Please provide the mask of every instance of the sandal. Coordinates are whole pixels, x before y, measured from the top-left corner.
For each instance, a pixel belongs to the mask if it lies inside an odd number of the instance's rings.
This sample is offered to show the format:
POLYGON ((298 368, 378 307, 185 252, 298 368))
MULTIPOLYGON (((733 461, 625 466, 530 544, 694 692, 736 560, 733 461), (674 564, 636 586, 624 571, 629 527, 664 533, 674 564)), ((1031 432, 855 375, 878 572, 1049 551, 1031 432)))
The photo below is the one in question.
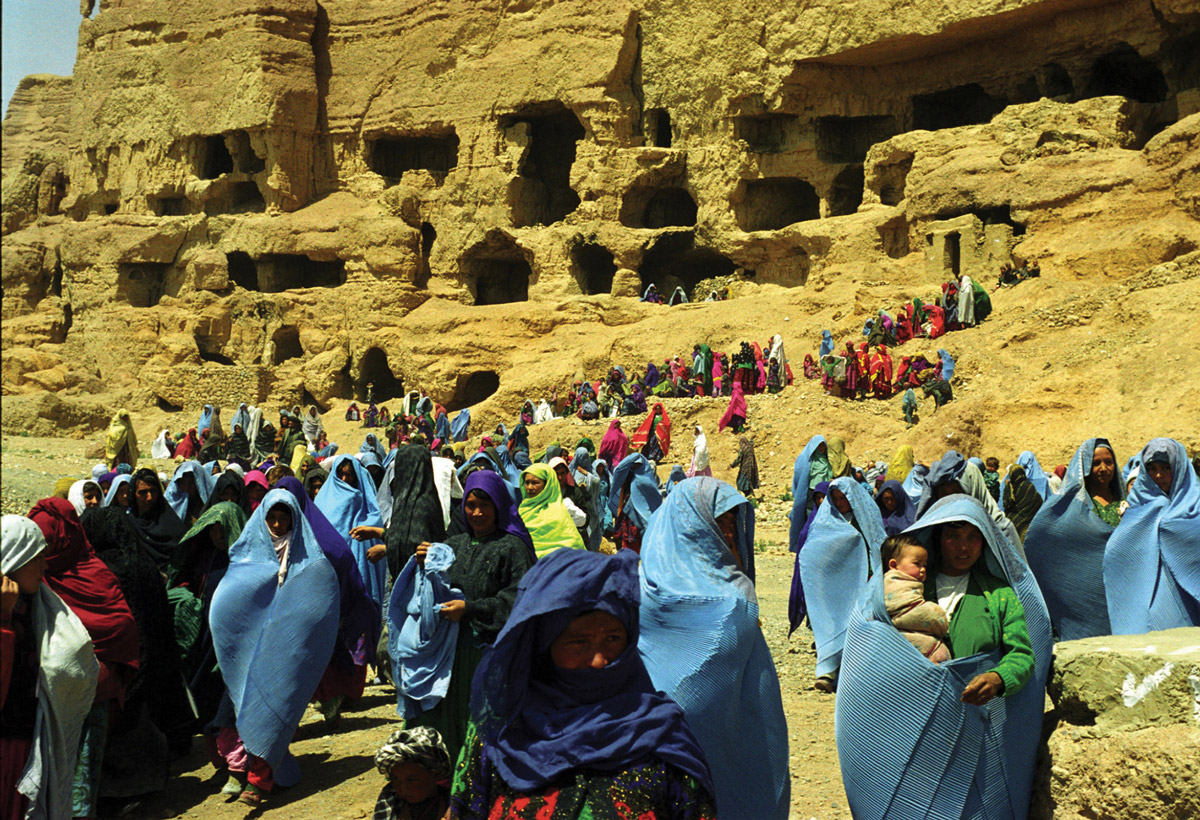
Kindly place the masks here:
POLYGON ((252 807, 258 807, 262 805, 263 795, 259 790, 251 784, 247 784, 245 788, 239 796, 238 801, 252 807))
POLYGON ((229 778, 225 785, 221 789, 220 793, 226 795, 237 796, 244 790, 245 784, 234 773, 230 773, 229 778))

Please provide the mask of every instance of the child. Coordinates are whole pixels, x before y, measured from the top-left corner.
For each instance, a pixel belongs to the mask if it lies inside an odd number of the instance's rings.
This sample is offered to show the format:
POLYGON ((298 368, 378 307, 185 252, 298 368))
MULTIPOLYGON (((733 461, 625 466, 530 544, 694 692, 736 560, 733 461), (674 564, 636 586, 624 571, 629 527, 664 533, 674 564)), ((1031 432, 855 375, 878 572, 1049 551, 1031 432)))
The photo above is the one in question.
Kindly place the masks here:
POLYGON ((885 604, 894 626, 933 663, 940 663, 951 658, 945 642, 949 627, 949 620, 943 608, 935 602, 924 600, 924 584, 928 559, 927 549, 912 535, 898 534, 885 539, 881 546, 882 559, 886 567, 884 579, 885 604))
POLYGON ((999 501, 1000 485, 1000 478, 999 474, 1000 464, 998 459, 994 457, 988 457, 985 462, 986 468, 983 474, 985 485, 988 491, 992 496, 994 500, 999 501))
POLYGON ((449 781, 451 774, 451 762, 446 748, 439 733, 428 726, 395 730, 375 755, 375 766, 389 780, 381 791, 374 810, 373 820, 439 820, 447 815, 449 807, 449 781))

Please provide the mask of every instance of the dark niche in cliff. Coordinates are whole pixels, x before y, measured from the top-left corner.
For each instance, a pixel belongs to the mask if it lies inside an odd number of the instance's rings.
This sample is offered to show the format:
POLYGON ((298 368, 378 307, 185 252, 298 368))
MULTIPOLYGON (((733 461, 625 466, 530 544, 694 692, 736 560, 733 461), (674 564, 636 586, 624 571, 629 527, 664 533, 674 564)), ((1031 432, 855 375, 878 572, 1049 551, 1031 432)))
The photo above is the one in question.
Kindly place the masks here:
POLYGON ((1005 101, 989 94, 978 84, 972 83, 913 97, 913 128, 917 130, 936 130, 990 122, 1005 106, 1005 101))
POLYGON ((1101 56, 1093 63, 1081 95, 1085 98, 1112 95, 1121 96, 1144 103, 1158 103, 1166 100, 1168 91, 1166 79, 1157 65, 1142 56, 1129 44, 1123 43, 1114 49, 1101 56))
POLYGON ((861 164, 849 165, 842 169, 834 179, 828 200, 828 216, 834 216, 854 214, 862 203, 864 186, 864 170, 861 164))
POLYGON ((487 399, 498 391, 500 382, 497 372, 487 370, 458 375, 453 395, 445 405, 448 412, 452 412, 473 406, 487 399))
POLYGON ((853 117, 828 116, 816 118, 816 145, 818 157, 822 161, 834 163, 852 163, 863 162, 870 147, 895 135, 896 131, 894 118, 890 116, 869 116, 853 117))
POLYGON ((460 273, 474 297, 473 304, 478 305, 491 305, 527 301, 532 271, 529 262, 511 237, 499 232, 493 232, 483 241, 469 248, 459 259, 460 273))
POLYGON ((526 109, 501 118, 500 123, 507 140, 523 146, 516 177, 510 184, 508 193, 512 222, 517 227, 551 224, 560 221, 579 206, 580 198, 570 185, 570 170, 575 160, 577 142, 585 136, 585 131, 575 114, 558 101, 526 109))
POLYGON ((793 223, 820 218, 820 203, 818 195, 810 183, 796 178, 768 178, 756 180, 743 180, 739 185, 738 204, 735 208, 735 217, 740 228, 744 231, 777 230, 793 223))
POLYGON ((345 264, 343 260, 321 261, 297 254, 271 254, 260 257, 256 263, 257 290, 264 292, 277 292, 305 288, 327 288, 336 287, 345 282, 345 264))
POLYGON ((640 228, 691 227, 696 224, 698 207, 694 199, 686 189, 679 187, 666 187, 664 188, 634 188, 627 192, 622 199, 620 222, 627 227, 640 228))
POLYGON ((696 285, 703 280, 731 275, 738 268, 733 261, 711 248, 696 247, 693 232, 679 232, 661 236, 645 253, 639 271, 643 291, 653 283, 664 298, 670 298, 676 287, 682 287, 691 299, 696 285))
POLYGON ((275 331, 272 337, 274 348, 271 364, 278 365, 290 360, 300 358, 305 354, 300 341, 298 328, 294 326, 284 326, 275 331))
POLYGON ((119 264, 116 293, 117 298, 134 307, 151 307, 157 305, 164 293, 168 265, 160 263, 119 264))
POLYGON ((797 115, 772 113, 740 116, 734 118, 734 138, 744 141, 751 152, 760 153, 778 153, 797 148, 798 126, 798 119, 797 115))
POLYGON ((583 293, 587 295, 603 294, 611 293, 614 275, 617 268, 612 252, 603 246, 592 242, 588 242, 572 248, 571 255, 572 269, 583 293))
POLYGON ((440 185, 447 173, 457 165, 459 139, 453 127, 446 132, 409 136, 379 136, 368 142, 368 162, 370 169, 393 183, 397 182, 405 172, 416 170, 428 171, 440 185))
POLYGON ((366 397, 368 382, 373 385, 371 395, 375 403, 403 397, 403 386, 390 368, 386 352, 376 346, 366 350, 359 367, 359 375, 355 383, 355 395, 366 397))

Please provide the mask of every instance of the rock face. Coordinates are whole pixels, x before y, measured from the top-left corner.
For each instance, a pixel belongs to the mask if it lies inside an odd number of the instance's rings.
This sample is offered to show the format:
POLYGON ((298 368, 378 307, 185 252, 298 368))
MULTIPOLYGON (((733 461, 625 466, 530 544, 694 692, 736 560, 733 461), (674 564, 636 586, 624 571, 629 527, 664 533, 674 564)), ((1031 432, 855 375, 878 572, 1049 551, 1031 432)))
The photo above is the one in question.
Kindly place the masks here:
POLYGON ((1193 818, 1200 813, 1200 627, 1128 636, 1106 636, 1057 644, 1050 688, 1056 722, 1041 762, 1031 815, 1034 820, 1053 818, 1193 818))
MULTIPOLYGON (((742 298, 799 289, 819 295, 807 315, 846 297, 826 285, 846 275, 936 289, 949 272, 990 278, 1001 261, 1039 258, 1045 277, 1135 276, 1198 249, 1200 94, 1193 56, 1200 43, 1200 14, 1190 0, 994 0, 982 3, 727 4, 710 0, 558 2, 314 0, 201 4, 114 0, 82 23, 73 78, 26 78, 4 120, 3 350, 27 350, 4 367, 3 392, 107 393, 131 407, 198 406, 230 379, 255 402, 314 401, 326 408, 372 381, 394 390, 418 383, 451 409, 494 398, 498 406, 562 383, 581 366, 604 367, 619 344, 635 359, 659 354, 637 340, 662 338, 657 315, 628 301, 652 282, 663 292, 729 276, 742 298), (557 369, 527 366, 561 350, 557 369), (122 356, 108 350, 115 333, 122 339, 122 356)), ((754 311, 726 311, 723 325, 763 336, 754 311)))

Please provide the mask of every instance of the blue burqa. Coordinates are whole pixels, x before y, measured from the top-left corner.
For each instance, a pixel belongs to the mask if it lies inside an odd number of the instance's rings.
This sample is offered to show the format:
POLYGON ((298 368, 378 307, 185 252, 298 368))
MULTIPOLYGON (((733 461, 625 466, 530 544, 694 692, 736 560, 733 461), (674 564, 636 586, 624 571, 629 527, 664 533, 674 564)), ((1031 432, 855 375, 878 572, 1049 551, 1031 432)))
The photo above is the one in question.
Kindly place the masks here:
POLYGON ((939 349, 938 352, 942 365, 942 380, 949 382, 955 371, 955 361, 946 349, 939 349))
POLYGON ((1131 505, 1108 541, 1104 557, 1104 578, 1110 623, 1114 634, 1138 634, 1150 631, 1200 625, 1200 482, 1190 464, 1184 446, 1171 438, 1155 438, 1141 452, 1141 469, 1130 490, 1129 499, 1131 505), (1169 463, 1173 474, 1169 495, 1163 493, 1151 478, 1146 465, 1156 461, 1169 463))
POLYGON ((246 403, 240 403, 230 422, 230 433, 234 432, 235 425, 241 425, 243 433, 249 435, 249 430, 250 414, 246 403))
MULTIPOLYGON (((1103 568, 1106 545, 1115 530, 1094 512, 1093 501, 1085 486, 1085 477, 1090 474, 1096 445, 1113 449, 1106 439, 1093 438, 1084 442, 1072 457, 1060 489, 1045 501, 1033 519, 1026 533, 1024 547, 1029 565, 1041 589, 1059 640, 1071 640, 1111 634, 1106 601, 1103 568)), ((1113 475, 1112 488, 1116 500, 1122 499, 1119 476, 1113 475)))
POLYGON ((834 348, 834 344, 830 330, 823 330, 819 350, 819 358, 823 358, 833 352, 834 348))
POLYGON ((844 785, 853 815, 860 820, 908 820, 912 818, 944 818, 948 820, 1025 820, 1029 806, 1052 646, 1049 618, 1037 584, 1009 541, 977 501, 959 494, 938 501, 909 531, 929 545, 934 524, 967 520, 982 531, 986 543, 981 558, 988 572, 1011 585, 1022 604, 1035 659, 1034 675, 1017 693, 976 707, 959 701, 965 685, 977 675, 994 667, 1001 656, 998 650, 957 659, 938 665, 932 664, 892 625, 884 602, 882 569, 876 557, 873 577, 851 615, 846 637, 835 709, 835 732, 844 785))
POLYGON ((369 472, 358 460, 349 455, 341 455, 333 458, 328 467, 329 476, 316 496, 315 504, 345 541, 353 554, 368 594, 382 610, 385 604, 386 588, 386 567, 384 561, 370 562, 367 558, 368 547, 382 542, 375 540, 359 541, 350 537, 349 532, 356 526, 384 527, 378 504, 377 491, 369 472), (356 488, 337 476, 337 471, 343 462, 351 462, 358 484, 356 488))
POLYGON ((794 463, 792 486, 793 507, 789 515, 790 522, 789 531, 789 549, 793 552, 798 552, 800 544, 800 534, 807 522, 808 506, 810 499, 810 479, 813 455, 819 446, 826 443, 822 435, 814 435, 808 442, 794 463))
MULTIPOLYGON (((202 506, 207 504, 216 483, 216 477, 212 473, 210 466, 201 464, 197 461, 191 460, 185 462, 178 468, 164 493, 164 497, 167 503, 181 520, 186 520, 189 497, 179 485, 179 479, 185 475, 192 475, 201 499, 202 506)), ((131 496, 130 501, 133 507, 133 500, 131 496)))
POLYGON ((230 563, 213 596, 209 617, 216 655, 236 716, 236 727, 247 752, 265 760, 271 767, 276 784, 291 786, 300 780, 299 767, 287 748, 330 660, 338 630, 339 598, 337 579, 295 497, 286 488, 269 491, 229 552, 230 563), (293 523, 282 569, 266 524, 266 513, 278 504, 289 508, 293 523))
POLYGON ((789 637, 802 622, 807 614, 807 606, 804 594, 803 583, 801 576, 800 557, 809 532, 820 506, 829 490, 830 482, 824 481, 817 484, 813 489, 814 509, 810 511, 802 529, 799 533, 795 558, 793 562, 793 573, 788 605, 789 621, 789 637), (816 498, 817 494, 821 497, 820 501, 816 498))
MULTIPOLYGON (((594 552, 599 550, 603 535, 604 514, 607 507, 608 495, 604 493, 601 480, 593 467, 592 457, 585 446, 576 447, 574 456, 569 465, 577 490, 577 496, 581 495, 587 500, 588 506, 586 510, 588 518, 585 542, 587 549, 594 552)), ((583 499, 577 497, 577 502, 583 499)))
MULTIPOLYGON (((1023 467, 1027 478, 1037 491, 1044 503, 1050 494, 1048 479, 1045 473, 1033 452, 1028 450, 1020 453, 1016 460, 1017 464, 1023 467)), ((1006 474, 1001 480, 999 500, 1000 508, 1004 510, 1005 489, 1008 477, 1006 474)), ((1090 471, 1090 460, 1088 466, 1090 471)))
POLYGON ((375 433, 368 433, 365 438, 363 443, 360 448, 359 452, 365 454, 372 453, 379 458, 381 464, 387 453, 375 433))
POLYGON ((470 412, 469 408, 463 408, 455 417, 451 423, 451 437, 454 442, 460 442, 464 441, 468 438, 469 434, 470 412))
POLYGON ((886 535, 878 508, 868 492, 850 476, 831 481, 830 495, 821 506, 809 531, 804 548, 799 555, 801 575, 807 609, 817 648, 816 676, 836 675, 840 665, 847 625, 859 591, 866 582, 872 561, 878 561, 879 548, 886 535), (833 495, 834 490, 840 490, 850 504, 851 515, 842 514, 837 508, 833 495))
POLYGON ((621 489, 632 474, 629 486, 629 498, 623 510, 638 529, 644 533, 654 513, 661 505, 663 500, 656 481, 653 468, 645 457, 639 453, 634 453, 623 458, 614 471, 608 502, 608 506, 615 517, 620 498, 621 489))
POLYGON ((198 434, 202 434, 204 430, 209 429, 211 426, 213 415, 213 406, 210 404, 205 404, 199 417, 196 428, 198 434))
POLYGON ((449 686, 459 630, 458 624, 441 616, 441 605, 451 600, 464 600, 463 593, 450 587, 449 570, 455 559, 453 550, 447 544, 435 543, 430 545, 423 567, 418 564, 415 555, 409 559, 395 580, 388 608, 388 645, 398 697, 397 712, 402 718, 411 719, 434 707, 444 698, 449 686))
POLYGON ((746 567, 753 550, 753 507, 731 486, 712 477, 695 477, 681 482, 663 504, 644 536, 641 552, 641 655, 654 685, 681 706, 712 771, 719 817, 768 820, 788 818, 790 797, 788 738, 777 673, 759 623, 759 607, 752 579, 739 568, 738 560, 746 567), (739 520, 735 541, 737 559, 725 541, 715 519, 727 511, 735 511, 739 520))

